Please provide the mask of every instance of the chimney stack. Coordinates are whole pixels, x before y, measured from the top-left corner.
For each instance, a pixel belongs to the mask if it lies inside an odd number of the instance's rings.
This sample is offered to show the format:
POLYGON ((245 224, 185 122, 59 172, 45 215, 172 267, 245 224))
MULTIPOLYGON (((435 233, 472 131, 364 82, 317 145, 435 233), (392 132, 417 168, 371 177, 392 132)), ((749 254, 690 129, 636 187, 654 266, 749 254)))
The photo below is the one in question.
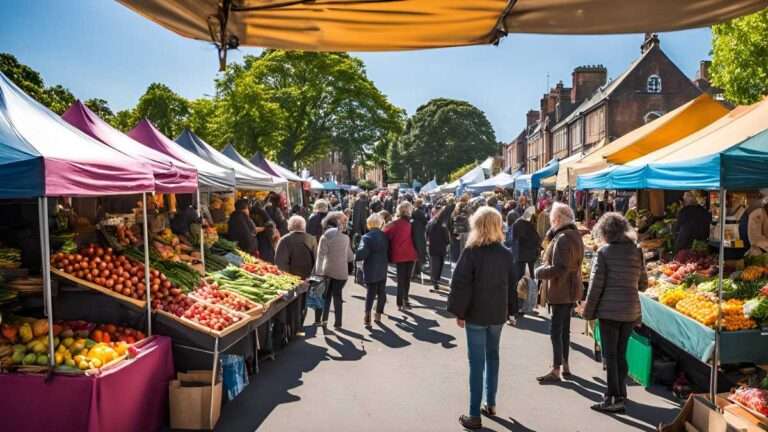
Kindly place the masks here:
POLYGON ((579 104, 592 94, 601 86, 607 82, 607 69, 602 65, 584 65, 575 68, 572 73, 571 103, 575 105, 579 104))
POLYGON ((711 65, 711 61, 709 60, 701 60, 700 62, 699 69, 696 76, 696 80, 700 80, 709 81, 709 74, 708 72, 711 65))
POLYGON ((645 33, 644 40, 641 46, 641 54, 643 54, 655 46, 660 46, 660 41, 657 33, 645 33))
POLYGON ((539 119, 540 114, 539 111, 533 110, 529 110, 526 115, 526 126, 529 126, 537 122, 539 119))

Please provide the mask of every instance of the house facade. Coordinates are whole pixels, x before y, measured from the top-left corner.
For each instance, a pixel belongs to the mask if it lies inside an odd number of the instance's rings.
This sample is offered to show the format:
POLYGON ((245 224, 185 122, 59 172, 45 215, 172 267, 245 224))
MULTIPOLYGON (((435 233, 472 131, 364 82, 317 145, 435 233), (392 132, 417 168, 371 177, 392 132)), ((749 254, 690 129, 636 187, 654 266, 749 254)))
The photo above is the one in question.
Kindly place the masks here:
POLYGON ((352 167, 352 179, 350 179, 340 153, 333 151, 326 156, 307 165, 305 168, 313 178, 323 181, 333 180, 339 183, 346 184, 355 184, 362 179, 366 179, 374 182, 377 186, 382 187, 385 181, 384 174, 385 170, 381 166, 369 164, 354 164, 352 167))
MULTIPOLYGON (((609 82, 607 69, 601 65, 578 66, 573 70, 571 87, 566 87, 561 81, 541 98, 538 119, 532 123, 527 118, 526 166, 526 172, 530 173, 542 168, 553 158, 561 159, 577 153, 588 153, 640 126, 684 104, 700 94, 702 85, 688 78, 663 52, 657 34, 646 34, 641 50, 641 55, 621 74, 609 82)), ((517 149, 507 149, 508 153, 518 155, 517 149)))

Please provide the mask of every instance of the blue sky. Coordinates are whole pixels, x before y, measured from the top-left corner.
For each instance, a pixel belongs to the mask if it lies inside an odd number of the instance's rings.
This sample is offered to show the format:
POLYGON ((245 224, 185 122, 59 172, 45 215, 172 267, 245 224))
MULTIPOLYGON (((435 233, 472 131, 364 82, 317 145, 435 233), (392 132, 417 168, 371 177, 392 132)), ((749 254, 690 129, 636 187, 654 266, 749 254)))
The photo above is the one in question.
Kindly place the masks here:
MULTIPOLYGON (((163 82, 185 97, 194 98, 213 93, 213 81, 217 73, 218 63, 214 48, 209 44, 182 38, 139 16, 116 2, 103 0, 36 0, 32 1, 1 1, 0 8, 3 24, 0 28, 0 51, 14 54, 20 60, 41 72, 48 85, 61 84, 67 87, 79 98, 101 97, 108 100, 114 110, 132 107, 151 82, 163 82)), ((368 74, 393 103, 412 113, 422 104, 435 97, 447 97, 467 100, 484 111, 495 129, 499 140, 508 141, 523 127, 525 111, 537 107, 542 93, 546 91, 547 73, 551 85, 562 79, 569 86, 573 67, 584 64, 605 64, 610 77, 615 77, 638 55, 642 34, 614 36, 562 36, 510 35, 497 47, 483 46, 407 52, 356 54, 366 61, 368 74)), ((693 77, 700 61, 709 57, 711 35, 708 28, 661 34, 661 47, 685 73, 693 77)), ((258 53, 259 49, 247 48, 230 54, 230 61, 237 61, 244 54, 258 53)))

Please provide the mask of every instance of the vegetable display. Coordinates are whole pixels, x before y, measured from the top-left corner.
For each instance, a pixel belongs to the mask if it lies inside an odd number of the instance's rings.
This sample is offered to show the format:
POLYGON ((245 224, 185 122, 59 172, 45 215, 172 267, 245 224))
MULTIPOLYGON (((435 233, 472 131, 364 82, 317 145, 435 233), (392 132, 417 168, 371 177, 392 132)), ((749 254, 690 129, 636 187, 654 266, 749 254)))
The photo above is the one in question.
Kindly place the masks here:
POLYGON ((248 312, 257 309, 261 309, 261 306, 249 300, 230 291, 222 290, 215 284, 208 284, 203 282, 197 290, 193 292, 193 296, 209 303, 222 306, 228 309, 240 312, 248 312))
POLYGON ((233 266, 229 266, 221 271, 211 275, 212 281, 216 283, 220 289, 237 293, 257 303, 264 304, 280 296, 295 286, 298 281, 293 276, 279 275, 268 275, 260 276, 240 268, 233 266))
POLYGON ((748 387, 741 387, 731 394, 730 398, 742 405, 757 412, 764 416, 768 416, 768 390, 748 387))
MULTIPOLYGON (((175 285, 182 289, 182 292, 188 292, 194 289, 198 286, 201 276, 197 271, 185 263, 176 261, 172 261, 164 260, 150 249, 150 267, 158 271, 166 277, 175 285)), ((124 253, 133 259, 139 262, 144 262, 144 253, 138 249, 134 248, 126 249, 124 253)))
POLYGON ((21 251, 17 249, 11 248, 0 248, 0 269, 18 269, 21 265, 21 251))

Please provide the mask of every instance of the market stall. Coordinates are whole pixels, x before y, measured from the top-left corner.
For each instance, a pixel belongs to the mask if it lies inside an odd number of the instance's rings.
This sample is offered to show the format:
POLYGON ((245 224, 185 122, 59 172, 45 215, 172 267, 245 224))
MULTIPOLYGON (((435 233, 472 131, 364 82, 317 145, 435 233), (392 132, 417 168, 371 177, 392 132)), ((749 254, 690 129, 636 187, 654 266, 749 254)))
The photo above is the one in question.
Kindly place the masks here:
MULTIPOLYGON (((717 225, 710 228, 710 240, 714 239, 718 254, 712 257, 710 244, 701 240, 694 241, 689 249, 678 249, 670 261, 648 263, 651 287, 642 300, 644 324, 695 357, 713 365, 710 385, 711 393, 718 388, 717 376, 720 365, 732 362, 765 363, 768 343, 758 329, 768 323, 768 257, 760 250, 752 250, 744 257, 739 256, 725 261, 726 247, 745 241, 737 229, 726 230, 730 207, 743 204, 733 199, 735 192, 757 190, 768 186, 764 168, 768 160, 768 99, 748 107, 739 107, 720 120, 681 140, 649 154, 627 166, 614 167, 595 174, 579 177, 578 182, 580 188, 679 190, 700 189, 713 191, 706 197, 717 225)), ((653 247, 660 248, 664 242, 652 241, 653 247)), ((662 227, 667 221, 652 224, 662 227)))
MULTIPOLYGON (((53 296, 49 256, 51 248, 49 211, 59 214, 58 208, 49 205, 49 197, 75 196, 82 197, 135 194, 153 191, 155 182, 151 166, 103 144, 82 133, 25 94, 0 73, 0 133, 4 150, 0 159, 3 174, 22 168, 15 178, 4 178, 1 199, 15 198, 15 205, 2 207, 7 212, 29 205, 29 199, 38 197, 38 217, 33 220, 15 221, 18 225, 38 226, 42 268, 39 278, 32 277, 37 268, 25 268, 21 250, 8 247, 2 249, 0 312, 3 316, 0 350, 0 380, 4 386, 4 405, 13 415, 4 420, 6 425, 13 424, 12 430, 45 430, 53 428, 40 426, 62 421, 60 416, 41 416, 39 411, 24 417, 20 414, 39 406, 42 397, 51 397, 49 413, 62 408, 77 430, 91 430, 105 422, 120 418, 120 409, 126 406, 141 406, 146 400, 145 394, 122 392, 119 404, 110 396, 94 399, 94 387, 103 385, 106 391, 114 388, 112 384, 129 379, 140 388, 164 388, 168 385, 167 366, 171 361, 169 352, 154 348, 142 355, 142 344, 164 345, 163 339, 146 339, 140 330, 111 324, 108 328, 83 321, 69 322, 54 319, 53 296), (154 364, 155 373, 141 373, 141 365, 154 364), (42 309, 29 301, 43 294, 42 309)), ((153 396, 158 407, 150 409, 146 417, 135 422, 126 421, 124 425, 145 425, 151 429, 163 425, 167 395, 162 392, 153 396)), ((56 225, 67 225, 57 218, 56 225)))
POLYGON ((502 172, 488 179, 468 186, 467 189, 473 192, 479 192, 492 191, 496 189, 502 189, 511 188, 514 184, 515 178, 522 173, 509 174, 502 172))
POLYGON ((234 170, 235 175, 236 187, 239 189, 273 190, 281 187, 283 182, 277 182, 270 174, 259 169, 254 169, 243 165, 229 158, 208 144, 190 130, 185 128, 176 139, 175 142, 188 151, 218 166, 223 169, 229 169, 234 170))

